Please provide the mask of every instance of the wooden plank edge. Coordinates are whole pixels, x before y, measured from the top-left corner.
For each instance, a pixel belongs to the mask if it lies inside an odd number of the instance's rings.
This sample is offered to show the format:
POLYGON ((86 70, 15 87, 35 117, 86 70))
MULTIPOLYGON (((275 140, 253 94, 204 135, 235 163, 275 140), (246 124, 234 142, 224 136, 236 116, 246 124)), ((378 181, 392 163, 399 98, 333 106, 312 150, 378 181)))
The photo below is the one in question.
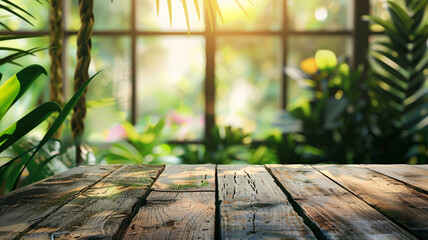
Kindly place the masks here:
POLYGON ((141 207, 145 205, 146 201, 146 200, 149 195, 153 190, 151 187, 152 187, 154 183, 165 169, 166 164, 162 164, 157 173, 152 182, 148 187, 147 189, 141 198, 133 207, 130 213, 126 219, 124 220, 113 238, 114 239, 122 239, 122 238, 132 221, 138 213, 141 207))
MULTIPOLYGON (((392 218, 378 207, 370 203, 363 199, 358 195, 353 192, 352 191, 333 179, 324 174, 322 171, 315 166, 314 165, 310 165, 311 167, 315 169, 324 176, 338 185, 365 203, 377 211, 391 221, 406 231, 411 235, 415 237, 415 239, 418 239, 414 233, 413 231, 412 231, 407 227, 402 224, 396 220, 392 218)), ((374 170, 369 169, 367 169, 372 171, 374 170)), ((375 171, 374 171, 375 173, 379 173, 375 171)), ((338 165, 336 164, 331 164, 334 165, 338 165)), ((353 165, 356 166, 360 166, 358 165, 353 165)), ((380 173, 378 174, 382 175, 384 174, 380 174, 380 173)))
POLYGON ((428 170, 428 164, 419 164, 417 165, 411 165, 418 168, 420 169, 427 170, 428 170))
MULTIPOLYGON (((63 201, 61 205, 59 205, 54 209, 44 216, 41 217, 35 222, 30 226, 16 236, 15 237, 14 239, 20 239, 22 238, 30 232, 35 227, 40 223, 55 213, 60 209, 77 197, 85 192, 106 178, 116 171, 120 169, 123 165, 116 164, 114 165, 118 167, 107 174, 98 180, 91 184, 87 186, 78 192, 73 195, 71 195, 68 199, 63 201)), ((54 177, 56 176, 52 176, 48 178, 47 179, 55 178, 54 177)))
POLYGON ((328 239, 316 225, 314 221, 307 215, 306 214, 302 207, 295 201, 291 195, 286 189, 280 182, 279 180, 273 173, 269 167, 269 165, 264 165, 264 166, 267 171, 271 176, 276 184, 282 191, 286 196, 294 211, 302 218, 304 222, 309 228, 317 239, 320 240, 326 240, 328 239))
MULTIPOLYGON (((371 168, 370 165, 364 164, 359 165, 361 166, 377 173, 385 176, 401 183, 402 183, 408 187, 413 189, 421 193, 428 195, 428 191, 420 188, 412 184, 407 182, 393 177, 383 173, 371 168)), ((417 168, 420 169, 425 170, 427 169, 421 168, 417 168)), ((411 166, 417 166, 415 165, 408 165, 411 166)))

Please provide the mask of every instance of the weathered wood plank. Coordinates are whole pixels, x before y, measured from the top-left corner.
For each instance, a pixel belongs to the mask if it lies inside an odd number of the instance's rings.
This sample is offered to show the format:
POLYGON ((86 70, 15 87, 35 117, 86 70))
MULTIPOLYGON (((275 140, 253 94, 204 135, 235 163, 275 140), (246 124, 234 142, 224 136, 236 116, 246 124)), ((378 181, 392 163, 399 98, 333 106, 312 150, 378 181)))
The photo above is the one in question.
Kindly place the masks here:
POLYGON ((68 239, 72 238, 87 239, 97 238, 98 239, 113 239, 119 236, 125 230, 125 226, 136 211, 141 202, 147 195, 148 189, 163 168, 163 166, 157 165, 125 165, 71 201, 38 225, 24 237, 26 238, 47 239, 68 239))
POLYGON ((152 192, 147 199, 147 201, 133 220, 122 239, 130 240, 141 239, 213 239, 214 235, 215 213, 215 192, 152 192))
POLYGON ((419 192, 411 188, 400 182, 361 166, 353 165, 347 165, 343 166, 335 165, 331 165, 319 166, 313 166, 333 180, 349 190, 358 197, 374 207, 378 210, 404 227, 414 235, 422 239, 428 239, 428 199, 425 194, 419 192))
POLYGON ((395 165, 362 165, 365 167, 388 176, 395 179, 403 182, 416 188, 423 192, 428 194, 428 170, 423 170, 425 169, 415 167, 412 165, 400 164, 395 165))
POLYGON ((153 185, 153 192, 151 192, 144 206, 142 206, 130 225, 122 239, 213 239, 214 235, 215 209, 215 165, 168 165, 153 185))
POLYGON ((315 239, 310 229, 305 225, 303 221, 293 209, 282 190, 274 183, 274 180, 263 166, 238 166, 218 166, 217 172, 221 219, 221 236, 225 239, 256 239, 263 238, 308 239, 315 239))
POLYGON ((87 188, 99 181, 121 166, 119 165, 110 165, 108 166, 84 166, 78 167, 36 183, 24 187, 0 197, 0 239, 11 239, 20 235, 31 229, 30 226, 34 225, 41 221, 48 216, 56 211, 65 204, 70 201, 87 188))
POLYGON ((415 167, 420 168, 427 170, 428 170, 428 164, 424 164, 422 165, 414 165, 415 167))
POLYGON ((267 167, 300 207, 316 227, 318 227, 327 239, 417 239, 361 200, 350 193, 326 177, 310 166, 296 165, 267 165, 267 167))
POLYGON ((161 177, 155 182, 152 188, 157 191, 215 191, 215 165, 206 164, 208 165, 168 165, 163 172, 161 177))

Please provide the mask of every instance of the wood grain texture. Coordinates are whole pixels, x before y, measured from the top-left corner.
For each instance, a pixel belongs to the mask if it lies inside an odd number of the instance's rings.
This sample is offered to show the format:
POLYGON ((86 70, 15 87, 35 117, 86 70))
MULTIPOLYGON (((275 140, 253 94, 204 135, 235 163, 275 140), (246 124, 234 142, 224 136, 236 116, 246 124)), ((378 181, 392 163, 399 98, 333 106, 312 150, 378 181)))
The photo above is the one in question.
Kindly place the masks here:
POLYGON ((128 228, 123 239, 213 239, 214 235, 215 209, 215 165, 168 165, 153 185, 153 192, 151 192, 145 204, 139 211, 128 228))
POLYGON ((310 229, 304 224, 303 220, 295 211, 280 188, 275 184, 273 179, 263 166, 236 166, 218 166, 218 185, 221 219, 221 235, 223 239, 273 239, 277 238, 292 239, 315 239, 310 229))
POLYGON ((155 182, 152 188, 157 191, 215 191, 215 165, 168 165, 162 173, 161 177, 155 182))
POLYGON ((266 166, 302 209, 305 215, 309 217, 315 226, 319 228, 323 234, 328 239, 416 239, 415 237, 398 226, 373 208, 344 189, 326 177, 310 166, 296 165, 268 165, 266 166))
POLYGON ((418 168, 413 165, 398 164, 396 165, 362 165, 365 167, 393 178, 397 180, 401 181, 415 188, 420 191, 428 194, 428 170, 422 169, 423 168, 418 168))
POLYGON ((152 192, 147 199, 146 203, 139 211, 126 231, 122 239, 126 240, 145 239, 213 239, 214 235, 215 213, 215 192, 152 192))
POLYGON ((346 165, 342 166, 336 165, 331 165, 319 166, 313 166, 330 178, 341 185, 391 219, 403 226, 414 235, 422 239, 428 239, 428 199, 426 195, 411 188, 400 182, 362 166, 352 165, 346 165))
POLYGON ((413 166, 419 168, 423 169, 428 170, 428 165, 426 164, 422 164, 424 165, 415 165, 413 166))
POLYGON ((27 239, 69 239, 73 238, 84 239, 116 239, 126 228, 125 224, 129 223, 130 219, 136 212, 143 199, 147 196, 148 188, 164 167, 159 165, 125 165, 71 201, 48 218, 39 224, 24 237, 27 239))
POLYGON ((44 180, 19 189, 0 197, 0 239, 11 239, 20 235, 30 230, 30 226, 35 225, 54 212, 92 185, 96 183, 121 166, 119 165, 111 165, 107 166, 81 166, 44 180))

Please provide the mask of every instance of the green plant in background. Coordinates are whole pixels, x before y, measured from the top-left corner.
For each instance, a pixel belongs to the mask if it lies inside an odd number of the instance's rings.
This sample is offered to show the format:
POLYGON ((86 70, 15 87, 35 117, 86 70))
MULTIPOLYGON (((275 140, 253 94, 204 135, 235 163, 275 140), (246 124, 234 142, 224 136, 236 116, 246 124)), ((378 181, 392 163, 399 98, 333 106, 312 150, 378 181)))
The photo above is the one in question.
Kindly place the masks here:
POLYGON ((326 50, 318 50, 314 58, 303 60, 300 68, 286 68, 287 75, 297 81, 299 85, 306 89, 299 97, 288 106, 288 111, 283 113, 275 125, 280 128, 283 134, 275 134, 267 138, 269 145, 277 152, 280 163, 311 163, 331 161, 344 163, 353 162, 357 159, 364 158, 364 151, 368 133, 364 128, 364 109, 365 103, 361 94, 364 87, 361 81, 361 69, 352 74, 348 65, 342 60, 338 60, 333 52, 326 50))
POLYGON ((370 56, 372 67, 370 101, 373 114, 372 120, 372 131, 375 136, 373 160, 380 163, 407 162, 411 157, 413 164, 417 162, 416 156, 420 153, 425 154, 427 143, 424 136, 427 127, 428 99, 428 91, 424 87, 427 78, 428 58, 427 50, 428 32, 428 18, 427 14, 428 0, 404 0, 400 6, 396 1, 387 1, 390 18, 386 20, 368 15, 368 19, 384 28, 386 38, 376 41, 370 52, 370 56))
POLYGON ((198 145, 192 144, 180 147, 179 148, 184 152, 178 156, 183 164, 201 164, 205 163, 222 164, 262 164, 277 163, 277 159, 275 154, 269 147, 264 145, 258 146, 252 146, 251 134, 245 132, 240 128, 236 128, 229 126, 219 127, 221 126, 215 126, 212 130, 212 139, 208 140, 202 145, 198 145))
POLYGON ((132 125, 131 123, 127 122, 117 127, 113 130, 119 138, 125 138, 121 141, 112 143, 109 148, 100 152, 97 157, 98 161, 104 161, 109 164, 126 163, 134 164, 136 163, 140 164, 145 163, 156 163, 160 161, 158 158, 164 155, 168 155, 170 152, 170 147, 166 144, 167 138, 164 132, 165 121, 163 119, 155 124, 151 124, 143 129, 138 129, 138 127, 132 125))

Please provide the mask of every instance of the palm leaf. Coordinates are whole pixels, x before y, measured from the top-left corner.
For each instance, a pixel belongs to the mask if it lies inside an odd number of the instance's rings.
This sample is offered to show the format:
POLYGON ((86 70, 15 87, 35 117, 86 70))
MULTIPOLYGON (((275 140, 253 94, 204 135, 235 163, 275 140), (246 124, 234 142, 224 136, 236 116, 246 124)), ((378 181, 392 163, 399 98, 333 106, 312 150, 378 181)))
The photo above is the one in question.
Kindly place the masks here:
POLYGON ((9 127, 0 134, 0 152, 3 151, 21 138, 45 120, 52 114, 56 112, 60 112, 61 108, 57 103, 53 102, 47 102, 42 104, 32 111, 25 116, 14 124, 9 127))
MULTIPOLYGON (((59 113, 57 117, 50 127, 49 129, 38 145, 34 152, 33 152, 31 156, 25 163, 18 176, 18 179, 22 174, 22 173, 27 165, 28 163, 41 148, 49 141, 60 127, 67 117, 75 105, 86 89, 87 87, 94 77, 98 75, 101 71, 100 71, 95 74, 79 88, 73 96, 59 113)), ((13 189, 16 189, 17 185, 16 186, 17 182, 16 181, 13 189)))
POLYGON ((43 67, 39 65, 30 65, 19 72, 13 76, 7 81, 2 85, 0 87, 0 119, 2 119, 5 114, 10 108, 28 89, 31 84, 42 74, 46 75, 47 73, 43 67))

